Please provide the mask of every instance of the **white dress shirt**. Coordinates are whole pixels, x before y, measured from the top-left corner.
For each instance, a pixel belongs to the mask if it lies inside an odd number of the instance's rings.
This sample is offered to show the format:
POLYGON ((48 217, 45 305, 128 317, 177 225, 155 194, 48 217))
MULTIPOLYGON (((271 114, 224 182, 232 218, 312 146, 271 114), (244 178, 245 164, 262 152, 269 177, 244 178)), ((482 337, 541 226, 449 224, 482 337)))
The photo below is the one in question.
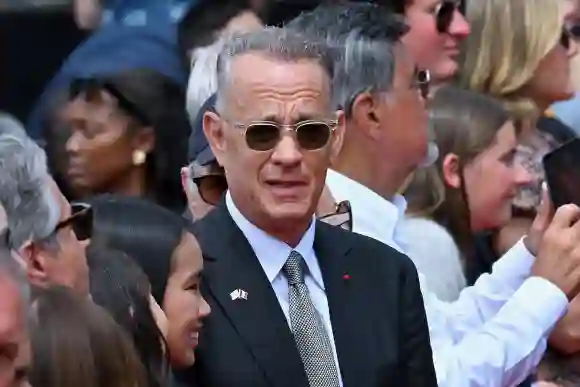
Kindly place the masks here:
POLYGON ((226 194, 226 206, 233 220, 249 242, 274 291, 290 327, 291 323, 289 313, 289 286, 282 269, 292 250, 296 251, 301 254, 305 261, 308 269, 305 275, 305 283, 308 289, 315 308, 322 319, 331 343, 335 362, 339 376, 340 386, 343 386, 333 334, 327 297, 319 264, 313 248, 315 232, 315 218, 297 246, 293 248, 281 241, 272 237, 246 219, 236 207, 228 190, 226 194))
MULTIPOLYGON (((419 275, 430 332, 430 336, 439 387, 507 387, 516 386, 532 372, 540 360, 546 348, 546 339, 554 326, 567 310, 568 300, 562 291, 547 280, 537 277, 529 277, 534 258, 520 241, 493 265, 492 273, 482 275, 474 285, 463 290, 458 300, 451 303, 442 302, 426 288, 423 274, 419 275)), ((352 206, 354 231, 373 238, 404 252, 405 239, 398 233, 397 224, 403 218, 406 206, 405 199, 397 195, 393 204, 364 186, 334 171, 328 171, 326 182, 336 201, 349 200, 352 206)))

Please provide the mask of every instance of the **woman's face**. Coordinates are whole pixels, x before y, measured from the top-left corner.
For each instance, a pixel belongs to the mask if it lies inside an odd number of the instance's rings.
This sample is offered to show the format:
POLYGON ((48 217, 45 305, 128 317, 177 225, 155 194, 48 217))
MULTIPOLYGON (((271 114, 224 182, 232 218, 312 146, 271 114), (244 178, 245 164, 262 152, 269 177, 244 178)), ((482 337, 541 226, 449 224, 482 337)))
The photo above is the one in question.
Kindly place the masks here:
POLYGON ((168 321, 167 332, 167 340, 171 362, 174 367, 187 367, 193 364, 195 360, 194 351, 198 344, 198 336, 202 326, 202 321, 210 312, 210 308, 200 292, 201 273, 203 268, 203 261, 200 247, 193 235, 185 233, 181 242, 174 252, 172 259, 172 271, 168 279, 162 306, 168 321))
POLYGON ((152 135, 146 131, 136 131, 136 134, 129 134, 128 128, 131 124, 131 118, 117 107, 117 100, 106 91, 100 91, 91 96, 90 102, 81 96, 69 102, 62 111, 62 118, 72 132, 66 144, 66 150, 68 158, 67 178, 71 186, 78 194, 85 195, 97 192, 106 192, 113 188, 129 174, 135 167, 133 163, 133 154, 135 150, 141 150, 147 153, 152 149, 152 135))
MULTIPOLYGON (((578 50, 576 42, 563 30, 561 38, 540 62, 528 86, 530 97, 542 108, 547 108, 553 103, 558 101, 567 100, 573 97, 575 92, 571 76, 571 59, 577 54, 578 50)), ((562 16, 564 24, 569 20, 572 9, 568 9, 562 16)))
POLYGON ((429 70, 436 81, 442 82, 454 76, 458 69, 457 58, 459 54, 459 44, 470 34, 470 27, 462 14, 456 9, 453 15, 447 32, 439 33, 436 27, 437 12, 443 0, 413 0, 407 8, 405 14, 410 30, 402 39, 404 45, 408 48, 415 58, 419 67, 429 70))
POLYGON ((497 133, 494 142, 486 149, 464 167, 464 182, 470 213, 472 230, 476 232, 496 228, 506 224, 511 218, 512 212, 511 208, 512 200, 521 186, 530 183, 531 177, 526 171, 521 164, 514 163, 514 157, 517 144, 515 129, 512 122, 506 122, 497 133))

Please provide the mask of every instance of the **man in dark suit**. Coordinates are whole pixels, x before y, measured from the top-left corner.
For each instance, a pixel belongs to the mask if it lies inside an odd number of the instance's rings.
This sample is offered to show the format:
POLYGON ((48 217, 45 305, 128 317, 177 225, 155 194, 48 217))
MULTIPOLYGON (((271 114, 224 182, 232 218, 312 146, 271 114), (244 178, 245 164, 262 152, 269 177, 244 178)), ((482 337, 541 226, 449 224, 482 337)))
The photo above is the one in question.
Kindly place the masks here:
MULTIPOLYGON (((269 28, 231 40, 218 59, 218 92, 215 112, 206 112, 204 119, 204 130, 215 156, 226 172, 229 190, 223 203, 196 224, 197 234, 205 259, 203 294, 213 310, 201 332, 195 368, 185 380, 190 384, 212 387, 314 387, 437 386, 424 308, 415 267, 408 258, 382 243, 316 221, 314 215, 330 162, 341 148, 344 132, 344 114, 335 110, 331 95, 333 59, 325 46, 288 30, 269 28)), ((415 71, 410 67, 408 85, 415 71)))

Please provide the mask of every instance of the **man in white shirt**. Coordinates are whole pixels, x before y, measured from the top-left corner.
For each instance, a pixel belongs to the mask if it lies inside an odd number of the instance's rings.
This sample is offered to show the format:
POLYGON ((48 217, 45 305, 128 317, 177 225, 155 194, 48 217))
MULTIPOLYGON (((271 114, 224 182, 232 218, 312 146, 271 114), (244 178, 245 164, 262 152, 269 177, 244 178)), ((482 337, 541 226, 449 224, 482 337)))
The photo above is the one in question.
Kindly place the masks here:
MULTIPOLYGON (((397 226, 405 211, 406 201, 396 193, 411 172, 424 162, 428 141, 426 113, 423 105, 416 102, 417 94, 425 92, 424 77, 416 79, 416 85, 407 85, 406 90, 396 82, 402 76, 401 63, 409 57, 408 51, 389 35, 390 27, 400 22, 395 16, 369 4, 348 4, 340 7, 323 7, 300 17, 289 26, 326 37, 330 44, 338 48, 342 55, 337 66, 334 82, 335 103, 344 108, 347 125, 343 148, 327 178, 327 184, 336 201, 349 200, 352 206, 354 231, 369 236, 404 252, 397 226)), ((575 295, 574 288, 579 281, 578 274, 564 275, 551 271, 561 265, 575 268, 578 262, 577 251, 570 255, 564 251, 573 251, 579 235, 575 231, 580 225, 571 226, 580 210, 575 206, 561 208, 548 228, 549 216, 545 210, 535 224, 537 232, 528 237, 525 245, 521 241, 494 265, 493 275, 484 275, 473 287, 465 289, 455 303, 442 303, 423 286, 423 291, 438 382, 441 387, 492 387, 515 386, 532 372, 544 352, 547 335, 566 310, 569 298, 575 295), (563 251, 562 234, 574 235, 563 251)), ((438 70, 452 68, 453 59, 441 52, 438 70)), ((454 7, 454 15, 460 15, 454 7)))

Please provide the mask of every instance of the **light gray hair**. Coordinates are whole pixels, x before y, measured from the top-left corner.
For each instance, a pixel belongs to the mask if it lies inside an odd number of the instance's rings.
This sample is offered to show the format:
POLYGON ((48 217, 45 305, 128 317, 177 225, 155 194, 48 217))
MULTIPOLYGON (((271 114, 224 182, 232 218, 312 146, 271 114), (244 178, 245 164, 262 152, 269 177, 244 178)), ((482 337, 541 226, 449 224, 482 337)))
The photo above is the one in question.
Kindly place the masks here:
POLYGON ((338 107, 345 109, 345 113, 349 116, 351 106, 356 96, 365 91, 386 92, 392 88, 395 71, 395 47, 401 38, 409 29, 402 17, 391 12, 385 7, 370 3, 347 3, 339 5, 321 5, 312 11, 302 14, 290 22, 286 28, 301 31, 310 36, 324 39, 329 48, 333 50, 336 60, 333 81, 333 103, 338 107))
POLYGON ((186 108, 192 128, 197 125, 197 117, 202 106, 217 90, 217 63, 218 57, 225 43, 225 39, 220 39, 210 45, 194 49, 192 53, 192 69, 189 78, 187 90, 186 104, 186 108))
POLYGON ((261 30, 235 36, 227 42, 218 57, 217 68, 217 94, 216 107, 219 112, 224 108, 224 99, 226 91, 231 85, 231 65, 234 58, 240 55, 250 53, 259 53, 282 61, 293 62, 304 60, 311 60, 317 62, 332 80, 334 73, 334 59, 332 53, 325 44, 293 30, 282 28, 268 27, 261 30))
POLYGON ((26 134, 21 124, 9 116, 0 115, 0 204, 3 208, 7 217, 8 242, 11 248, 20 249, 28 240, 42 240, 51 235, 60 217, 60 206, 48 184, 50 177, 47 168, 45 152, 26 134))

